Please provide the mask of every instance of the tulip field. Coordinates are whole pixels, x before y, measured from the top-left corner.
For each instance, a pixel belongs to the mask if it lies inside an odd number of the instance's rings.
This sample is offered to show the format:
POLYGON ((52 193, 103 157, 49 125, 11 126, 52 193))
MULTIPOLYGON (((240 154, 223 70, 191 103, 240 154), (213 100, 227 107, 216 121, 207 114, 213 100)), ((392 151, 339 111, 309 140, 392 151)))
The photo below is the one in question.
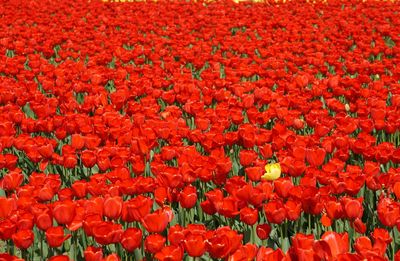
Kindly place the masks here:
POLYGON ((133 2, 90 0, 0 0, 0 261, 143 261, 213 260, 234 261, 315 261, 400 260, 400 1, 347 0, 264 2, 166 0, 133 2))

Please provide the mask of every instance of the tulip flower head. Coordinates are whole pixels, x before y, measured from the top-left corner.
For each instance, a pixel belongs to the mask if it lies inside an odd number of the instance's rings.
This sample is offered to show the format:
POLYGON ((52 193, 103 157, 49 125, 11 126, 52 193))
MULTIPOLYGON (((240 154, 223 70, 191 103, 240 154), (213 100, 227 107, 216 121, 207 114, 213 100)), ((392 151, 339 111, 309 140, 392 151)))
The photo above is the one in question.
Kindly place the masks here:
POLYGON ((263 176, 262 175, 262 179, 271 181, 279 178, 281 174, 281 167, 279 163, 270 163, 272 164, 267 164, 265 167, 265 172, 263 176))

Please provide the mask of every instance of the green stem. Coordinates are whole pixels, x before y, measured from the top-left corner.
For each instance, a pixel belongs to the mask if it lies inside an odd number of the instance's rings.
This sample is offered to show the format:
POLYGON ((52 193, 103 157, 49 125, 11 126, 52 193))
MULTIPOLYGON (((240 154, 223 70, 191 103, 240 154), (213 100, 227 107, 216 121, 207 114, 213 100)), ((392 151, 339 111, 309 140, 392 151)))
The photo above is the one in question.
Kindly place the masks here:
POLYGON ((391 247, 392 249, 392 259, 393 261, 396 253, 396 243, 395 228, 393 228, 391 229, 392 237, 391 247))
POLYGON ((43 259, 44 256, 44 248, 43 244, 44 240, 43 234, 40 230, 38 233, 39 234, 40 246, 40 254, 43 259))
POLYGON ((138 248, 134 250, 134 260, 142 260, 143 257, 141 252, 138 248))
POLYGON ((251 243, 254 244, 256 243, 256 225, 254 225, 250 227, 251 231, 251 243))
POLYGON ((287 252, 287 251, 289 247, 289 241, 287 237, 287 226, 286 221, 279 226, 280 227, 281 245, 282 246, 280 246, 283 252, 287 252))
POLYGON ((72 251, 71 256, 73 256, 74 260, 77 260, 77 248, 78 244, 77 239, 77 233, 75 230, 72 234, 71 240, 71 244, 70 251, 72 251))

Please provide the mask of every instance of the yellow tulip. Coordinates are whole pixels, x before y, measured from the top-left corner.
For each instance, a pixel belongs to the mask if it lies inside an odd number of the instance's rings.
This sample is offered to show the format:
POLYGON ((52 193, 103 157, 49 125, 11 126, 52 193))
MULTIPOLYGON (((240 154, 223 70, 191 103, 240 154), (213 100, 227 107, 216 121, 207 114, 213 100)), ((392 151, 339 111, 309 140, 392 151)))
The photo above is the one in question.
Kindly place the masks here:
POLYGON ((275 180, 279 178, 281 174, 281 167, 279 163, 275 163, 271 164, 267 164, 265 167, 265 169, 266 173, 262 176, 262 179, 268 180, 270 181, 275 180))

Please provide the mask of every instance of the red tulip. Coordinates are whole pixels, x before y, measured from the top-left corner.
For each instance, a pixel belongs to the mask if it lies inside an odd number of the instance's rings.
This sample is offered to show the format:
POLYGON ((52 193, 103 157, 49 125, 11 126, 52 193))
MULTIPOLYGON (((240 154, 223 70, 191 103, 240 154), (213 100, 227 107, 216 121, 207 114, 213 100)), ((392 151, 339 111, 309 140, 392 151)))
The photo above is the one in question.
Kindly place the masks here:
POLYGON ((269 182, 264 182, 262 186, 257 187, 252 190, 252 195, 249 200, 249 203, 256 207, 257 207, 261 206, 264 201, 265 200, 271 196, 272 192, 272 187, 269 182))
POLYGON ((121 214, 122 210, 122 206, 123 202, 122 198, 118 196, 113 196, 115 197, 107 197, 104 201, 104 207, 103 212, 104 210, 104 215, 109 218, 114 220, 119 218, 121 214))
POLYGON ((18 215, 17 226, 18 230, 32 230, 34 223, 34 217, 31 213, 23 211, 19 211, 18 215))
POLYGON ((301 207, 301 203, 295 200, 290 200, 290 199, 286 201, 285 206, 286 213, 288 221, 289 220, 294 221, 298 219, 300 217, 302 209, 301 207))
POLYGON ((258 220, 258 210, 250 207, 245 207, 240 210, 240 220, 246 224, 249 225, 254 225, 258 220))
POLYGON ((256 245, 251 244, 247 244, 242 246, 238 249, 231 255, 229 256, 228 261, 239 261, 250 260, 254 260, 255 257, 257 253, 257 249, 256 245))
POLYGON ((17 227, 15 223, 8 219, 4 219, 6 220, 0 220, 0 239, 2 240, 6 240, 11 239, 11 238, 15 233, 17 229, 17 227))
POLYGON ((329 201, 327 202, 325 207, 327 214, 328 217, 333 220, 336 219, 341 219, 344 214, 344 212, 342 204, 333 200, 334 201, 329 201))
POLYGON ((89 149, 94 149, 98 147, 100 145, 101 141, 100 137, 94 134, 89 134, 84 137, 85 145, 85 147, 89 149))
POLYGON ((46 184, 38 190, 38 197, 40 200, 41 201, 51 201, 55 194, 55 190, 48 184, 46 184))
POLYGON ((292 238, 292 245, 289 250, 288 254, 292 259, 301 261, 314 260, 319 260, 314 251, 313 247, 314 243, 314 239, 313 235, 306 235, 299 233, 292 238))
POLYGON ((16 202, 14 198, 10 198, 0 197, 0 220, 4 219, 10 216, 12 212, 16 209, 16 202))
POLYGON ((286 218, 286 210, 282 202, 277 200, 272 200, 274 201, 270 201, 266 204, 264 206, 265 215, 266 215, 268 222, 276 224, 281 224, 286 218))
POLYGON ((110 168, 110 163, 111 165, 110 159, 107 157, 97 155, 97 166, 99 167, 100 171, 104 171, 103 172, 110 168))
MULTIPOLYGON (((303 192, 300 198, 299 198, 302 202, 302 207, 304 211, 304 212, 314 214, 312 215, 317 215, 321 213, 323 209, 323 202, 320 200, 321 196, 318 188, 315 187, 315 185, 313 186, 303 186, 303 192)), ((304 181, 306 180, 305 177, 301 180, 304 181)))
POLYGON ((200 205, 202 209, 203 212, 209 215, 214 215, 217 211, 214 205, 211 201, 207 200, 206 200, 202 202, 201 201, 200 205))
POLYGON ((206 234, 207 230, 206 226, 203 224, 188 224, 185 230, 184 231, 185 237, 189 234, 193 234, 200 235, 204 236, 206 234))
POLYGON ((189 231, 189 233, 183 241, 185 250, 188 254, 189 256, 194 257, 199 257, 203 255, 206 250, 206 247, 204 235, 191 233, 189 231))
POLYGON ((15 245, 16 246, 20 249, 26 249, 30 247, 33 243, 34 239, 34 235, 32 231, 30 230, 21 230, 12 235, 12 239, 15 245))
POLYGON ((220 201, 216 201, 215 206, 217 210, 217 212, 226 217, 228 217, 230 218, 235 216, 239 214, 239 209, 238 211, 239 206, 238 203, 239 203, 237 199, 232 196, 227 196, 220 201))
POLYGON ((254 167, 247 167, 245 170, 246 175, 250 181, 256 182, 261 180, 261 176, 263 175, 263 168, 256 166, 254 167))
POLYGON ((15 190, 22 184, 23 180, 23 174, 18 171, 12 171, 4 176, 2 181, 1 184, 4 190, 9 191, 15 190))
POLYGON ((69 234, 64 236, 64 231, 63 227, 59 226, 56 227, 51 227, 47 229, 45 235, 46 235, 46 239, 50 247, 60 247, 63 243, 66 240, 72 236, 69 234))
POLYGON ((321 240, 317 241, 314 245, 314 249, 318 256, 323 259, 327 260, 332 258, 335 259, 338 255, 346 253, 349 251, 349 244, 348 235, 347 233, 339 234, 335 232, 327 231, 329 232, 326 232, 322 235, 321 240))
POLYGON ((167 203, 172 201, 172 197, 171 190, 169 187, 160 186, 156 188, 154 192, 154 198, 156 202, 159 206, 161 206, 167 203))
POLYGON ((393 191, 397 199, 400 199, 400 181, 397 181, 393 186, 393 191))
POLYGON ((102 216, 99 214, 88 214, 84 216, 84 217, 82 225, 85 232, 88 236, 93 236, 93 229, 99 225, 103 222, 102 216))
POLYGON ((103 261, 119 261, 121 260, 119 256, 116 254, 111 254, 106 257, 101 260, 103 261))
MULTIPOLYGON (((229 191, 227 186, 225 186, 225 189, 233 196, 237 198, 241 201, 248 202, 251 197, 251 195, 253 188, 252 184, 247 184, 243 179, 243 183, 241 184, 234 185, 232 191, 229 191)), ((231 178, 230 180, 232 180, 231 178)))
POLYGON ((182 248, 179 246, 175 246, 171 245, 173 246, 166 246, 161 249, 161 251, 157 252, 154 257, 158 260, 163 261, 179 261, 183 259, 183 253, 184 255, 182 248))
POLYGON ((302 160, 303 161, 298 160, 294 160, 294 162, 287 167, 289 168, 288 172, 291 177, 298 177, 302 175, 305 172, 306 168, 305 162, 302 160))
POLYGON ((81 155, 82 164, 86 167, 88 168, 92 168, 97 162, 96 154, 92 151, 90 150, 86 150, 82 152, 81 155))
POLYGON ((17 258, 16 256, 12 256, 12 255, 5 253, 1 253, 0 256, 0 260, 3 261, 24 261, 24 259, 17 258))
POLYGON ((261 225, 257 225, 256 232, 258 237, 262 240, 268 239, 271 231, 271 229, 270 225, 266 224, 259 224, 261 225))
POLYGON ((100 261, 103 259, 103 255, 102 248, 98 247, 88 246, 84 252, 85 261, 100 261))
POLYGON ((79 181, 75 181, 71 186, 71 188, 74 194, 77 198, 82 198, 86 197, 87 191, 87 182, 84 180, 77 180, 79 181))
POLYGON ((174 188, 181 187, 183 183, 182 181, 183 177, 182 174, 178 173, 178 169, 176 168, 169 167, 164 170, 165 171, 160 171, 158 177, 163 185, 169 188, 174 188))
POLYGON ((381 256, 385 255, 386 250, 389 243, 390 244, 392 241, 392 239, 389 233, 386 229, 380 228, 375 228, 372 234, 371 235, 374 240, 374 244, 373 246, 375 250, 375 252, 378 252, 381 256))
POLYGON ((153 200, 150 198, 140 195, 130 200, 123 202, 122 211, 122 220, 129 222, 138 221, 139 221, 143 218, 148 214, 149 214, 153 205, 153 200))
POLYGON ((63 166, 66 168, 70 169, 74 168, 77 164, 78 163, 76 155, 72 154, 68 154, 63 156, 63 166))
POLYGON ((377 260, 381 260, 378 258, 383 256, 384 255, 386 250, 386 246, 385 245, 385 249, 381 249, 378 247, 373 246, 371 241, 368 237, 364 236, 363 236, 356 239, 354 245, 355 250, 362 258, 366 259, 370 259, 374 260, 375 257, 377 260), (382 250, 384 251, 382 254, 382 250))
POLYGON ((225 235, 217 235, 208 239, 206 246, 209 253, 212 258, 223 258, 228 256, 230 251, 229 238, 225 235))
POLYGON ((121 237, 123 233, 122 227, 120 224, 116 224, 111 222, 103 222, 93 228, 93 236, 96 242, 103 245, 106 245, 120 242, 121 237))
POLYGON ((274 190, 281 198, 285 198, 288 197, 289 192, 294 186, 290 178, 280 178, 274 181, 274 190))
POLYGON ((268 159, 272 157, 273 155, 272 147, 271 144, 266 144, 263 146, 259 146, 259 148, 261 155, 265 158, 263 159, 268 159))
POLYGON ((378 219, 383 225, 391 227, 395 226, 400 216, 400 205, 398 202, 394 202, 392 199, 388 198, 384 198, 380 200, 379 200, 377 208, 378 219))
POLYGON ((247 167, 245 166, 249 166, 257 159, 257 155, 254 151, 250 150, 241 150, 239 153, 239 160, 241 165, 247 167))
POLYGON ((85 140, 84 137, 78 134, 75 134, 71 135, 71 146, 74 148, 79 150, 83 148, 85 144, 85 140))
POLYGON ((104 198, 100 197, 92 197, 89 199, 85 200, 83 205, 86 215, 92 214, 96 214, 102 216, 103 216, 104 208, 104 198))
POLYGON ((164 146, 163 148, 162 146, 161 153, 161 159, 165 161, 169 161, 173 159, 175 157, 176 157, 177 152, 176 151, 174 148, 168 146, 164 146))
POLYGON ((184 188, 179 195, 179 201, 182 207, 187 209, 191 208, 195 206, 197 202, 197 190, 194 186, 190 185, 184 188))
POLYGON ((389 233, 389 231, 383 228, 375 228, 371 235, 374 240, 374 242, 380 241, 384 243, 388 244, 392 242, 392 239, 389 233))
POLYGON ((211 257, 216 258, 223 258, 229 255, 234 253, 239 247, 241 243, 243 236, 238 234, 234 231, 227 227, 221 227, 214 231, 212 235, 208 239, 206 242, 206 248, 210 254, 211 257))
POLYGON ((148 236, 147 236, 144 243, 146 252, 153 253, 155 253, 161 250, 163 247, 166 241, 166 239, 162 236, 159 234, 152 234, 148 236))
POLYGON ((168 231, 168 240, 171 245, 180 245, 185 237, 184 229, 178 224, 175 225, 170 227, 168 231))
POLYGON ((38 148, 38 152, 40 153, 43 158, 47 159, 51 159, 54 152, 54 149, 51 143, 48 143, 48 144, 41 146, 38 148))
POLYGON ((69 261, 71 260, 68 256, 64 255, 57 255, 59 256, 54 256, 48 259, 48 261, 69 261))
POLYGON ((314 167, 317 167, 322 165, 325 159, 326 152, 324 149, 320 148, 317 148, 313 149, 308 149, 306 153, 306 157, 309 164, 314 167))
MULTIPOLYGON (((305 157, 306 147, 303 141, 302 141, 293 135, 292 135, 288 134, 290 135, 286 138, 286 142, 293 148, 291 148, 293 157, 298 160, 304 161, 305 157)), ((304 121, 303 122, 304 124, 304 121)))
POLYGON ((352 198, 345 197, 340 201, 342 202, 346 217, 352 220, 359 218, 361 218, 363 214, 363 208, 362 204, 363 198, 352 199, 352 198))
POLYGON ((54 203, 52 213, 58 224, 62 225, 66 224, 70 224, 73 220, 75 216, 75 205, 72 201, 68 200, 64 200, 66 201, 59 201, 54 203))
MULTIPOLYGON (((242 124, 239 128, 239 135, 243 142, 243 145, 247 148, 251 148, 255 145, 256 139, 256 131, 254 127, 250 124, 242 124)), ((236 123, 240 124, 243 118, 242 114, 242 110, 239 108, 238 107, 236 111, 238 115, 239 113, 239 119, 241 121, 236 123)), ((238 90, 237 88, 236 91, 238 90)))
POLYGON ((68 188, 64 188, 60 190, 57 193, 59 201, 72 200, 73 198, 73 193, 72 189, 68 188))
POLYGON ((356 231, 357 232, 361 234, 364 234, 366 231, 366 224, 362 222, 362 220, 358 218, 351 223, 351 225, 356 231))
POLYGON ((120 242, 124 249, 130 252, 134 251, 137 248, 141 245, 142 239, 142 232, 140 229, 136 228, 129 228, 123 232, 120 242))
POLYGON ((307 86, 309 82, 308 76, 306 75, 300 75, 295 78, 295 82, 297 86, 303 88, 307 86))
MULTIPOLYGON (((285 257, 285 255, 279 247, 277 250, 275 250, 271 248, 267 248, 263 246, 261 246, 257 252, 256 261, 282 261, 286 260, 285 257)), ((297 258, 293 260, 302 260, 301 257, 294 257, 297 258)))
POLYGON ((171 220, 171 212, 165 209, 159 209, 154 212, 149 214, 148 214, 143 218, 142 219, 142 223, 148 232, 153 233, 159 233, 163 231, 171 220))

